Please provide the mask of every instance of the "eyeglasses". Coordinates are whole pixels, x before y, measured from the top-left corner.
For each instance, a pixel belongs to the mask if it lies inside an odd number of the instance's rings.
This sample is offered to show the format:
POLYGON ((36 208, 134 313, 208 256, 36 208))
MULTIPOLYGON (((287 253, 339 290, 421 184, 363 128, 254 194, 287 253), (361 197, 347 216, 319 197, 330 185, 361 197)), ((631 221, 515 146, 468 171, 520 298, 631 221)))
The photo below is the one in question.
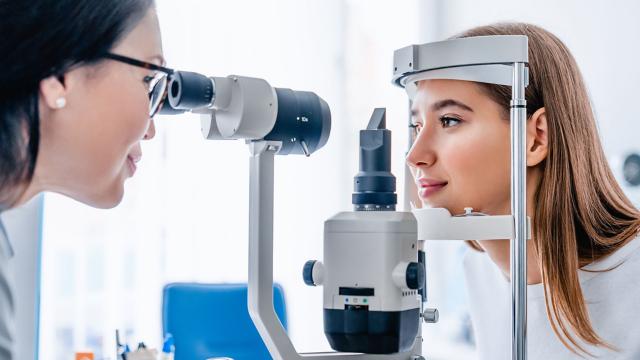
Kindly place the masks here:
POLYGON ((174 73, 175 70, 147 62, 142 61, 128 57, 111 53, 106 53, 103 57, 109 59, 158 72, 153 76, 146 76, 143 81, 148 84, 149 103, 149 115, 151 119, 157 114, 165 100, 167 95, 168 76, 174 73))

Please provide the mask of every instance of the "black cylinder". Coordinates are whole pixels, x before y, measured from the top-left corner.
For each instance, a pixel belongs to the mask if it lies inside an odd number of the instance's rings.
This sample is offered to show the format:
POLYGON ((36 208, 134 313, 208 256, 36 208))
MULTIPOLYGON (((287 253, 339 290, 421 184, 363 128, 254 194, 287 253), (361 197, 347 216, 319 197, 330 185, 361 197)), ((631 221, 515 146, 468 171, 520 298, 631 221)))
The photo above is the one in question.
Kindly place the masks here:
POLYGON ((393 211, 397 203, 396 186, 396 180, 391 171, 391 131, 385 129, 384 109, 376 109, 367 130, 360 130, 359 171, 354 178, 354 192, 352 196, 352 203, 356 211, 393 211))
POLYGON ((283 88, 275 88, 278 104, 278 111, 275 125, 271 132, 265 136, 265 140, 282 141, 282 146, 278 155, 299 154, 308 155, 323 147, 328 140, 331 128, 331 113, 329 107, 325 101, 313 92, 299 91, 283 88))
POLYGON ((209 78, 203 75, 194 72, 180 71, 172 75, 168 85, 168 95, 169 103, 172 109, 183 110, 190 110, 210 106, 214 98, 215 92, 213 81, 209 78))

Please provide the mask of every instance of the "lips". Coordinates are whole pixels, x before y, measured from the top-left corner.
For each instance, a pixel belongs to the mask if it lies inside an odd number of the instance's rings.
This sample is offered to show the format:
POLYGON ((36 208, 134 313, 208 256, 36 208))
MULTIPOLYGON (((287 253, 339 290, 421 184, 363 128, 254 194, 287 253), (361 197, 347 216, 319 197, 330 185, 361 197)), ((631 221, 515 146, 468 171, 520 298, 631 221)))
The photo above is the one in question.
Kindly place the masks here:
POLYGON ((128 158, 129 158, 136 164, 141 160, 142 154, 134 153, 130 154, 129 153, 128 158))
POLYGON ((137 164, 140 160, 141 159, 141 155, 137 154, 129 154, 127 157, 127 165, 130 172, 130 176, 134 175, 137 169, 137 164))
POLYGON ((444 181, 424 178, 421 178, 416 181, 418 187, 418 191, 421 198, 426 199, 430 197, 444 188, 449 182, 444 181))

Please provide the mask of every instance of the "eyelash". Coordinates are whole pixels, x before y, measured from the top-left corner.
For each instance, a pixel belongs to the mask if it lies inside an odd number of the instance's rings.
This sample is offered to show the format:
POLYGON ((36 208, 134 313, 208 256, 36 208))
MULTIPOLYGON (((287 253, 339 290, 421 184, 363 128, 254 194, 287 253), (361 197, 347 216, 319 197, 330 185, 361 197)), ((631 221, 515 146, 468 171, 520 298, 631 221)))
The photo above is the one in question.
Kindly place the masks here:
MULTIPOLYGON (((442 128, 448 128, 453 127, 458 125, 463 121, 459 119, 451 116, 441 116, 438 120, 440 121, 442 128), (452 121, 458 122, 454 125, 450 125, 451 120, 452 121), (449 124, 448 126, 446 125, 449 124)), ((413 123, 409 126, 414 129, 415 133, 417 134, 422 130, 423 126, 423 124, 419 123, 413 123)))
POLYGON ((446 128, 459 125, 462 121, 459 119, 454 117, 448 116, 443 116, 439 118, 439 120, 443 128, 446 128), (454 125, 445 126, 445 123, 450 123, 448 122, 453 121, 458 122, 454 125))
POLYGON ((149 85, 154 78, 154 76, 146 76, 143 78, 143 82, 148 85, 149 85))

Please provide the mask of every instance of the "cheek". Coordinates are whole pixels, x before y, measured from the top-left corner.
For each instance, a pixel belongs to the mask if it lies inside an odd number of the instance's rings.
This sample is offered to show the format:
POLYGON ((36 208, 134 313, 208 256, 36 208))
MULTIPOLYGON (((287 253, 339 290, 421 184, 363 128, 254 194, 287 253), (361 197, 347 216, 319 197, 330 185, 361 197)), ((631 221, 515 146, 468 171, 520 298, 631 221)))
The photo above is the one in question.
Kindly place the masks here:
POLYGON ((121 196, 122 188, 127 172, 126 158, 130 151, 143 137, 149 124, 148 111, 148 98, 143 86, 129 76, 114 77, 97 83, 91 88, 89 98, 85 100, 88 105, 81 112, 87 115, 84 122, 87 126, 84 131, 86 138, 84 142, 84 151, 78 155, 83 157, 82 161, 87 167, 86 181, 92 183, 96 192, 95 196, 121 196))
MULTIPOLYGON (((125 87, 110 86, 112 87, 105 89, 104 101, 96 105, 96 114, 94 121, 97 127, 101 129, 100 145, 104 154, 109 155, 111 162, 120 162, 124 161, 131 148, 141 140, 149 124, 147 96, 142 86, 135 83, 125 87)), ((110 164, 114 167, 119 164, 110 164)))
POLYGON ((461 211, 465 207, 470 206, 477 210, 502 208, 505 201, 508 203, 510 188, 509 184, 510 152, 508 132, 504 135, 503 131, 490 132, 475 128, 470 128, 458 134, 456 141, 449 144, 446 152, 441 153, 441 160, 450 178, 451 189, 454 193, 453 206, 456 211, 461 211))

